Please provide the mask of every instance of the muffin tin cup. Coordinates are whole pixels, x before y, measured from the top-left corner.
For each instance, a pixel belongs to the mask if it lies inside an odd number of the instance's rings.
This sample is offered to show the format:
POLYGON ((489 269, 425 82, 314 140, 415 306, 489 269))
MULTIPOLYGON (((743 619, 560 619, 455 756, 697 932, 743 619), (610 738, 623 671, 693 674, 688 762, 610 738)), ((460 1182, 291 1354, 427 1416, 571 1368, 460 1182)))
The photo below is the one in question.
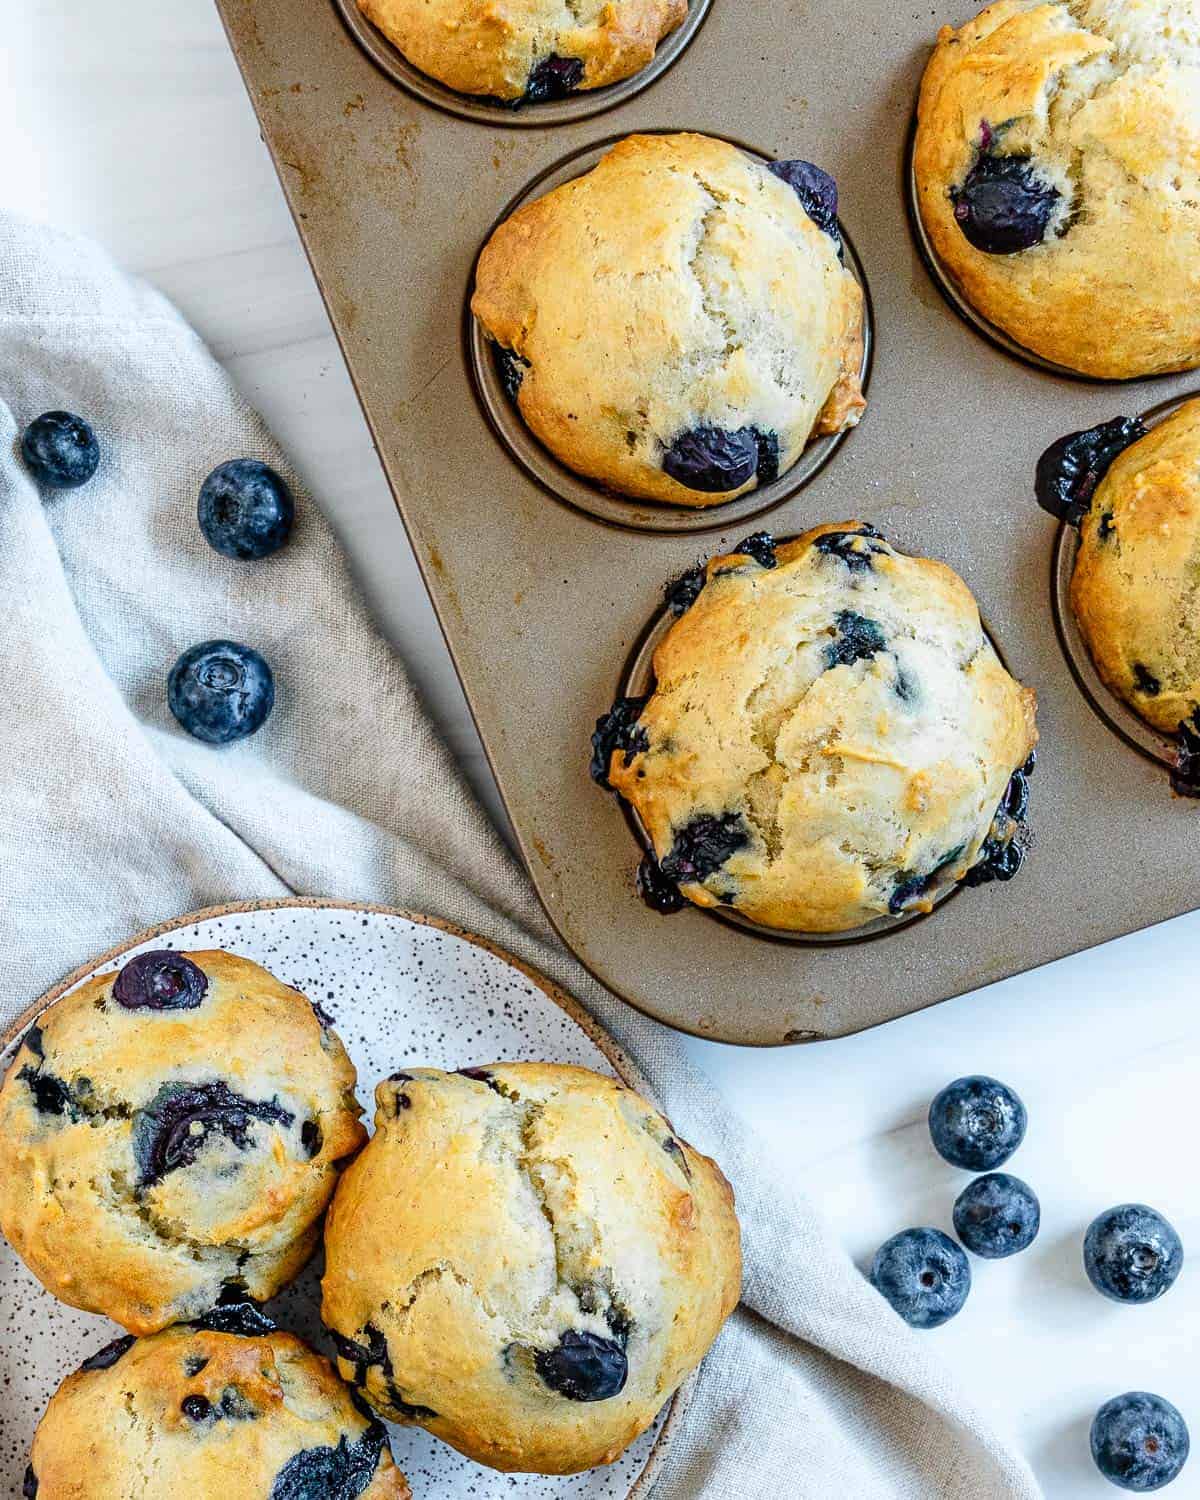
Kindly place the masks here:
MULTIPOLYGON (((598 520, 636 530, 660 533, 708 532, 765 515, 789 499, 816 478, 854 429, 818 437, 809 443, 795 463, 774 481, 717 505, 691 506, 641 500, 608 489, 566 467, 537 439, 522 418, 518 406, 504 391, 496 365, 495 346, 469 308, 475 278, 473 269, 466 301, 466 338, 469 362, 478 399, 496 436, 510 456, 540 486, 554 498, 598 520)), ((589 172, 624 135, 616 135, 583 148, 548 168, 502 211, 484 241, 521 206, 589 172)), ((864 395, 869 384, 874 338, 872 305, 866 277, 852 243, 839 221, 847 267, 862 289, 864 298, 863 354, 859 372, 864 395)), ((728 142, 764 166, 774 159, 740 142, 728 142)), ((674 132, 646 131, 648 135, 674 132)))
POLYGON ((348 30, 369 58, 396 84, 422 101, 448 113, 479 124, 502 129, 543 128, 575 123, 623 104, 649 86, 678 60, 702 26, 713 0, 691 0, 685 20, 660 42, 650 63, 628 78, 599 88, 574 92, 565 98, 537 103, 519 103, 460 93, 420 70, 364 15, 356 0, 331 0, 348 30))

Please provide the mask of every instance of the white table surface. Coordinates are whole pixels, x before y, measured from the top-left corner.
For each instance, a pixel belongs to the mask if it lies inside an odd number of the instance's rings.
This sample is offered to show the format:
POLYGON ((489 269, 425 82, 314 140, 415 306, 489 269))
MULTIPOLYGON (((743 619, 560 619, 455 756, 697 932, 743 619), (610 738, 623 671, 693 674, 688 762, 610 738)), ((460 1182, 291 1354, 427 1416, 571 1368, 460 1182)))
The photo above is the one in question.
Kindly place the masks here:
MULTIPOLYGON (((1052 1500, 1097 1500, 1117 1494, 1091 1467, 1086 1428, 1099 1402, 1126 1388, 1154 1389, 1179 1405, 1197 1433, 1198 1453, 1169 1495, 1200 1497, 1200 1273, 1188 1268, 1167 1298, 1140 1310, 1109 1305, 1090 1290, 1080 1267, 1080 1238, 1092 1214, 1118 1201, 1143 1199, 1165 1211, 1200 1258, 1200 1193, 1195 1166, 1197 1093, 1200 1089, 1200 989, 1196 973, 1200 915, 1184 918, 854 1038, 809 1048, 756 1052, 691 1040, 689 1048, 731 1101, 759 1126, 779 1174, 816 1200, 861 1265, 895 1229, 928 1222, 949 1230, 953 1197, 969 1178, 943 1164, 929 1145, 924 1119, 930 1096, 962 1072, 990 1072, 1017 1087, 1030 1109, 1029 1138, 1011 1164, 1042 1196, 1043 1230, 1033 1249, 1006 1263, 972 1262, 976 1282, 965 1312, 929 1337, 975 1398, 1028 1454, 1052 1500)), ((28 0, 7 9, 0 77, 0 203, 31 218, 91 233, 175 300, 275 430, 338 529, 373 608, 425 694, 431 711, 482 796, 496 809, 496 797, 469 715, 216 14, 206 0, 28 0)), ((1179 806, 1200 836, 1200 806, 1179 806)))

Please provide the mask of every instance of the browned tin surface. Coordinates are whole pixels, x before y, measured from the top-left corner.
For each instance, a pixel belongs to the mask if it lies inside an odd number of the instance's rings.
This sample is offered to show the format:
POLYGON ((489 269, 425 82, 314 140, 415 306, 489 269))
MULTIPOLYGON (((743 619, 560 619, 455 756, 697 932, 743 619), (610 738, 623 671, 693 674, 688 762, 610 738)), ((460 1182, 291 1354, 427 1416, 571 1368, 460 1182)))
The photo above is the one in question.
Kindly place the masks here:
POLYGON ((1200 384, 1196 375, 1111 385, 1064 378, 1009 358, 956 316, 927 276, 906 221, 906 144, 918 80, 938 25, 965 20, 973 5, 908 10, 871 0, 850 11, 835 0, 716 0, 697 36, 668 71, 625 103, 580 121, 530 129, 454 118, 405 92, 367 57, 345 28, 333 0, 218 0, 539 895, 566 942, 609 988, 669 1024, 710 1037, 763 1045, 845 1035, 1193 908, 1200 890, 1200 805, 1172 798, 1165 773, 1099 719, 1075 682, 1058 640, 1050 596, 1055 523, 1032 503, 1032 467, 1043 446, 1066 431, 1155 404, 1200 384), (821 521, 865 518, 902 548, 944 558, 969 582, 1013 672, 1039 690, 1042 745, 1030 803, 1037 844, 1015 881, 960 893, 928 917, 865 943, 804 945, 775 941, 690 909, 666 919, 643 907, 631 887, 638 852, 620 810, 587 779, 588 737, 660 600, 661 582, 748 529, 708 510, 703 531, 659 535, 605 524, 549 496, 504 451, 475 399, 462 330, 473 259, 502 208, 563 157, 620 132, 679 128, 721 135, 768 154, 811 158, 839 179, 842 217, 866 273, 876 316, 869 412, 812 483, 753 523, 789 535, 821 521))

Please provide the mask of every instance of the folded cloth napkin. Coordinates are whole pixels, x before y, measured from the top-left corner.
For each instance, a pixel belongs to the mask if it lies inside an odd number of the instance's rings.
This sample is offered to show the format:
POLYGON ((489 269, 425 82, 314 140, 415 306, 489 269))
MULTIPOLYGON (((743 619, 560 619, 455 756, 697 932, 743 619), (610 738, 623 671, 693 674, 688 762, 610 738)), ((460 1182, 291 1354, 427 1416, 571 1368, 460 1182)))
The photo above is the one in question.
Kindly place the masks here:
POLYGON ((673 1034, 613 999, 559 945, 525 878, 471 797, 397 660, 364 611, 330 529, 272 439, 196 336, 157 292, 119 272, 97 246, 0 217, 0 647, 8 681, 0 732, 0 909, 3 925, 0 1028, 71 967, 149 924, 226 900, 299 894, 374 901, 433 913, 501 944, 576 994, 639 1063, 677 1127, 720 1162, 736 1187, 746 1258, 744 1301, 702 1369, 697 1396, 653 1490, 654 1500, 789 1495, 814 1500, 1031 1500, 1039 1493, 1028 1468, 991 1433, 921 1343, 864 1281, 808 1203, 791 1198, 766 1176, 746 1130, 691 1068, 673 1034), (217 751, 183 735, 165 707, 164 674, 183 648, 217 635, 256 646, 275 667, 279 697, 272 719, 252 740, 217 751), (231 456, 259 456, 286 476, 298 499, 297 531, 282 553, 252 566, 228 561, 207 547, 195 524, 195 496, 206 473, 231 456), (87 416, 104 444, 100 471, 84 491, 40 494, 21 462, 16 438, 32 416, 61 407, 87 416))

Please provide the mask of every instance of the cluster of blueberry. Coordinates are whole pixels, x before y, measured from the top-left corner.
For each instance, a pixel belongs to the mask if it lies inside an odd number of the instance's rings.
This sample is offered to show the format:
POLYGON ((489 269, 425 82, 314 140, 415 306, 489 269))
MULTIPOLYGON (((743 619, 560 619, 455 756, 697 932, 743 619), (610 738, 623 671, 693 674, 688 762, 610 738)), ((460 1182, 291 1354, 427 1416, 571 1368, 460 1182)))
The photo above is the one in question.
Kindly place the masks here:
MULTIPOLYGON (((972 1181, 957 1198, 953 1211, 954 1230, 968 1250, 987 1259, 1004 1258, 1031 1246, 1040 1228, 1040 1206, 1034 1191, 1021 1179, 995 1170, 1010 1158, 1024 1139, 1028 1115, 1017 1093, 994 1078, 973 1074, 956 1080, 939 1092, 929 1108, 929 1131, 936 1150, 950 1165, 985 1174, 972 1181)), ((1183 1247, 1177 1232, 1161 1214, 1145 1205, 1132 1203, 1110 1208, 1091 1223, 1083 1240, 1083 1267, 1096 1290, 1116 1302, 1139 1304, 1156 1300, 1171 1287, 1182 1269, 1183 1247)), ((1178 1476, 1189 1454, 1189 1431, 1179 1411, 1161 1396, 1133 1390, 1112 1398, 1098 1410, 1091 1427, 1091 1453, 1102 1474, 1120 1488, 1137 1492, 1156 1491, 1178 1476)), ((904 1230, 884 1243, 874 1257, 869 1280, 908 1324, 921 1330, 940 1326, 962 1309, 971 1287, 970 1264, 961 1247, 939 1229, 923 1227, 904 1230)))
MULTIPOLYGON (((210 744, 226 744, 258 731, 274 707, 275 690, 273 672, 264 658, 250 647, 225 639, 211 639, 190 648, 180 656, 167 676, 167 702, 178 723, 191 735, 210 744)), ((287 484, 273 469, 258 460, 242 458, 221 464, 202 482, 196 515, 203 535, 216 552, 239 562, 266 558, 284 545, 292 530, 296 506, 287 484)), ((34 419, 23 431, 20 447, 26 465, 36 482, 48 489, 74 489, 88 482, 97 472, 101 455, 99 442, 89 422, 67 411, 50 411, 34 419)))

